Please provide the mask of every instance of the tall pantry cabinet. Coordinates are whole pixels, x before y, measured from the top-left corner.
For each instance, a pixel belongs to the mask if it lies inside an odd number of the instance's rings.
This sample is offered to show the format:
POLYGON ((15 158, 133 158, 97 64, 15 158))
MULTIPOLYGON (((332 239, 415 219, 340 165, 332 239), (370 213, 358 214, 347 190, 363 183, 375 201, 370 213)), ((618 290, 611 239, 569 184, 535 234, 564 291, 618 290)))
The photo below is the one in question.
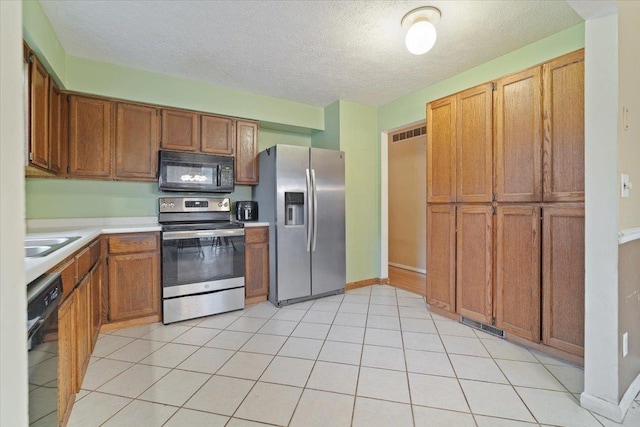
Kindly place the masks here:
POLYGON ((579 50, 531 68, 429 103, 427 110, 427 301, 434 309, 497 327, 505 332, 508 338, 533 342, 543 349, 557 349, 568 355, 583 357, 584 318, 584 50, 579 50))

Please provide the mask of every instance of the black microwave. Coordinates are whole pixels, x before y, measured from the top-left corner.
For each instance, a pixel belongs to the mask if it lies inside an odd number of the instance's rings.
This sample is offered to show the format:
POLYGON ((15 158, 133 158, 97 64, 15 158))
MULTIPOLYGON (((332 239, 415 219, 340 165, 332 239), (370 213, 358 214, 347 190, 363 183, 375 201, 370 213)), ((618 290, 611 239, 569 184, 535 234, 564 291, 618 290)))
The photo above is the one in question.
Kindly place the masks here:
POLYGON ((226 156, 179 152, 161 150, 159 156, 159 190, 164 191, 197 192, 214 193, 230 193, 234 191, 234 157, 226 156))

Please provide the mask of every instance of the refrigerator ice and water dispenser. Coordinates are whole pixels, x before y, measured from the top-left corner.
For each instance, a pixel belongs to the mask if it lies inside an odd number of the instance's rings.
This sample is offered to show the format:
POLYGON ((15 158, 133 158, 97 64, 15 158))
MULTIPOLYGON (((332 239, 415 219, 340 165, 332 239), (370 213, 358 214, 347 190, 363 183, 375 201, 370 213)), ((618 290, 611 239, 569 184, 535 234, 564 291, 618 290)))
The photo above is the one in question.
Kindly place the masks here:
POLYGON ((285 192, 285 225, 304 225, 304 193, 300 192, 285 192))

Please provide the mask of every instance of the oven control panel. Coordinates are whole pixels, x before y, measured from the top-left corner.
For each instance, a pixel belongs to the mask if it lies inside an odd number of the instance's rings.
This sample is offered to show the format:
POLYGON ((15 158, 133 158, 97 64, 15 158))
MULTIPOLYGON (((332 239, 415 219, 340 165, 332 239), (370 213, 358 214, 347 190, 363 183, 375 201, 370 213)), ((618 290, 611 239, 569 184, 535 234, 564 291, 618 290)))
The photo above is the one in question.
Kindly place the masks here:
POLYGON ((230 212, 230 200, 227 198, 221 198, 189 197, 173 197, 169 198, 159 198, 159 213, 176 213, 199 212, 230 212))

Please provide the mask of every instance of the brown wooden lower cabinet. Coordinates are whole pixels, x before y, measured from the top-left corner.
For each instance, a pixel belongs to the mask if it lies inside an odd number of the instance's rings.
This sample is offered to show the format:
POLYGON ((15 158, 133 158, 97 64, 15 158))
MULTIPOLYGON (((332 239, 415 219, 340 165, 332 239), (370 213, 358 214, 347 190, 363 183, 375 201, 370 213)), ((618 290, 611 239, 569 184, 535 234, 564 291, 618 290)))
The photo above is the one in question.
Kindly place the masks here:
POLYGON ((245 297, 250 298, 259 297, 268 295, 269 287, 269 231, 268 227, 247 227, 245 230, 245 297))
POLYGON ((90 276, 86 276, 80 283, 73 295, 74 301, 74 306, 76 333, 76 391, 81 388, 83 378, 90 359, 91 351, 91 320, 90 315, 91 297, 90 290, 91 286, 90 282, 91 280, 90 276))
POLYGON ((59 345, 58 372, 58 425, 65 425, 75 401, 75 395, 80 389, 100 328, 100 317, 95 315, 95 309, 101 305, 101 294, 100 290, 102 266, 101 254, 97 249, 93 251, 94 257, 89 256, 92 248, 100 248, 97 240, 61 263, 54 271, 61 272, 63 280, 63 289, 62 302, 58 309, 58 341, 59 345), (75 284, 78 277, 80 282, 75 284))
POLYGON ((75 399, 76 388, 75 361, 75 342, 76 344, 74 324, 75 326, 74 298, 67 298, 67 300, 60 305, 58 312, 58 352, 59 356, 58 361, 58 425, 65 425, 68 418, 75 399))
POLYGON ((428 304, 453 313, 455 309, 456 292, 455 285, 455 206, 448 204, 436 205, 432 204, 427 206, 427 273, 426 296, 428 304))
POLYGON ((493 309, 492 274, 493 230, 493 214, 491 205, 461 205, 456 208, 456 226, 457 230, 456 245, 456 312, 471 319, 488 324, 492 323, 493 309))
POLYGON ((497 208, 496 225, 496 326, 504 331, 535 342, 540 342, 540 314, 541 307, 540 288, 540 208, 535 206, 501 206, 497 208))
POLYGON ((159 233, 134 233, 110 235, 108 239, 109 254, 108 259, 108 321, 112 322, 128 320, 160 314, 160 266, 159 233))
POLYGON ((543 315, 543 335, 542 340, 544 344, 579 356, 584 356, 584 207, 551 207, 543 209, 542 264, 543 315))

